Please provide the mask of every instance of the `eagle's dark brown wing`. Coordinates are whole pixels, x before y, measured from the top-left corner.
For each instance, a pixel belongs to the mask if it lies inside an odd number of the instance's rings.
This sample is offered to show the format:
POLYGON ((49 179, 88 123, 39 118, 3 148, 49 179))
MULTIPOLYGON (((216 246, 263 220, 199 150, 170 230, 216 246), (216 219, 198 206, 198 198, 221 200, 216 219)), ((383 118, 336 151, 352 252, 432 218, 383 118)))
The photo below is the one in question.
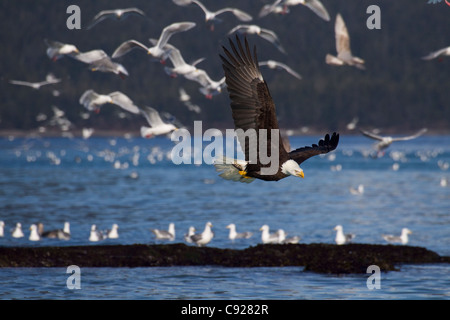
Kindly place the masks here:
POLYGON ((321 154, 324 154, 329 152, 335 150, 339 142, 339 135, 334 132, 331 137, 327 133, 323 140, 322 138, 318 143, 318 145, 314 144, 312 146, 308 146, 304 147, 294 150, 289 153, 289 157, 295 161, 300 164, 311 157, 321 154))
MULTIPOLYGON (((232 52, 223 47, 226 57, 220 55, 223 63, 227 87, 231 101, 231 106, 235 129, 241 129, 245 131, 249 129, 254 129, 258 134, 260 129, 267 129, 268 139, 267 149, 270 150, 270 130, 279 128, 274 104, 267 85, 262 76, 259 68, 255 47, 252 55, 246 37, 245 39, 245 48, 236 35, 236 46, 230 38, 230 47, 232 52)), ((279 152, 285 152, 282 143, 281 137, 278 131, 279 143, 279 152)), ((244 153, 248 162, 249 150, 248 143, 245 143, 245 148, 244 153)), ((243 145, 241 140, 238 135, 239 142, 243 145)))

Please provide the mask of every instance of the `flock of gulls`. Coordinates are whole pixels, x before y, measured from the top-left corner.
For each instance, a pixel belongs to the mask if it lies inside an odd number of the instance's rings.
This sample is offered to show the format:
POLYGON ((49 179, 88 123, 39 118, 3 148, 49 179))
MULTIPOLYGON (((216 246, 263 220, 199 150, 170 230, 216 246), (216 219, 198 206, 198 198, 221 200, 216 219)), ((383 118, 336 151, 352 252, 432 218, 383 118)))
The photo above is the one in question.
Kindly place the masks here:
MULTIPOLYGON (((181 51, 169 43, 170 39, 180 33, 187 33, 196 26, 195 22, 182 21, 173 23, 163 28, 158 39, 149 39, 148 45, 133 39, 128 40, 119 45, 111 56, 100 49, 82 52, 74 45, 46 39, 48 57, 54 61, 69 57, 87 65, 92 71, 109 72, 124 78, 130 76, 125 67, 114 60, 126 55, 134 49, 144 52, 154 60, 164 65, 164 71, 171 77, 181 76, 189 80, 197 82, 201 93, 210 98, 227 88, 231 102, 231 108, 235 129, 254 129, 258 131, 269 129, 279 129, 275 106, 260 70, 264 66, 274 69, 283 69, 297 79, 301 79, 300 75, 285 64, 272 60, 258 62, 256 47, 252 49, 248 40, 251 35, 256 35, 271 43, 282 53, 286 53, 281 41, 274 31, 252 24, 239 24, 228 32, 229 44, 220 55, 225 76, 219 80, 212 80, 206 71, 196 66, 205 58, 201 58, 191 63, 186 63, 181 51)), ((277 148, 280 162, 277 172, 270 174, 261 174, 265 166, 258 160, 250 163, 249 148, 244 150, 245 160, 234 159, 231 163, 217 163, 216 168, 224 179, 248 183, 256 179, 276 181, 289 176, 305 177, 300 164, 311 157, 331 152, 337 148, 339 141, 339 133, 327 134, 316 144, 292 150, 286 148, 286 142, 281 136, 277 148)), ((143 115, 150 127, 141 127, 141 136, 148 138, 169 133, 178 129, 174 124, 163 121, 158 111, 151 107, 139 107, 123 92, 98 93, 91 89, 80 95, 79 103, 91 112, 99 112, 101 107, 106 104, 114 104, 129 113, 143 115)), ((326 54, 325 63, 334 66, 349 66, 364 70, 366 61, 352 54, 350 43, 350 36, 342 15, 338 13, 335 20, 335 36, 336 54, 326 54)), ((270 14, 287 14, 291 6, 303 4, 325 21, 330 21, 330 15, 319 0, 276 0, 275 2, 262 8, 259 14, 260 18, 270 14)), ((252 16, 238 8, 226 8, 213 12, 207 9, 199 0, 172 0, 177 5, 191 8, 193 4, 204 12, 205 20, 212 30, 223 14, 230 13, 241 22, 247 23, 253 20, 252 16)), ((120 20, 132 15, 146 17, 145 13, 137 8, 100 11, 87 28, 92 28, 106 19, 112 18, 120 20)), ((29 239, 35 241, 45 237, 49 237, 67 240, 71 237, 68 222, 64 229, 44 232, 43 225, 35 224, 31 225, 29 239)), ((282 229, 270 234, 268 225, 263 225, 260 230, 262 243, 299 243, 300 236, 288 237, 282 229)), ((214 236, 211 222, 207 222, 203 232, 197 234, 192 226, 184 237, 185 242, 203 246, 211 242, 214 236)), ((384 137, 361 129, 362 134, 377 141, 376 150, 380 153, 395 141, 414 139, 425 133, 425 128, 413 135, 401 138, 384 137)), ((98 241, 109 238, 118 238, 118 227, 116 223, 111 230, 104 232, 97 230, 96 224, 91 226, 89 241, 98 241)), ((50 75, 44 82, 31 83, 11 79, 10 84, 30 86, 35 89, 62 81, 50 75)), ((150 229, 157 239, 175 241, 175 226, 171 223, 168 230, 150 229)), ((335 226, 336 236, 335 241, 338 246, 354 240, 355 234, 344 234, 342 226, 335 226)), ((411 231, 405 228, 400 236, 382 235, 386 241, 406 244, 411 231)), ((226 226, 230 230, 229 237, 232 240, 252 237, 252 232, 238 233, 234 224, 226 226)), ((450 54, 450 47, 427 54, 423 59, 428 60, 450 54)), ((189 94, 180 90, 180 97, 193 110, 198 110, 196 105, 189 104, 189 94)), ((12 233, 12 237, 24 237, 19 222, 12 233)), ((363 186, 354 190, 355 194, 364 192, 363 186)), ((2 236, 4 224, 0 226, 2 236)), ((267 147, 271 146, 269 137, 267 147)))
MULTIPOLYGON (((29 228, 30 232, 28 238, 31 241, 39 241, 45 238, 52 239, 66 240, 71 240, 70 222, 64 222, 64 228, 45 231, 43 223, 31 224, 29 228)), ((261 233, 261 244, 297 244, 302 239, 298 236, 287 237, 287 233, 282 229, 278 229, 275 233, 270 233, 270 227, 265 223, 259 230, 261 233)), ((209 244, 214 237, 213 226, 211 222, 206 222, 203 232, 197 233, 195 227, 191 226, 183 238, 186 243, 194 244, 200 247, 209 244)), ((108 239, 119 239, 119 226, 115 222, 109 230, 99 230, 95 224, 92 225, 90 231, 88 239, 91 242, 96 242, 108 239)), ((150 229, 156 240, 167 241, 175 241, 176 237, 175 227, 175 223, 170 223, 167 230, 159 229, 150 229)), ((389 243, 407 244, 409 240, 408 235, 413 233, 407 228, 403 228, 399 236, 382 234, 382 238, 389 243)), ((240 239, 249 239, 255 234, 249 231, 241 232, 237 232, 235 224, 231 223, 225 227, 229 230, 228 239, 232 241, 240 239)), ((356 236, 355 234, 344 234, 342 225, 338 225, 333 229, 337 232, 334 240, 337 245, 349 244, 356 236)), ((19 221, 10 232, 12 238, 24 238, 25 236, 19 221)), ((0 238, 5 236, 5 225, 4 221, 0 221, 0 238)))

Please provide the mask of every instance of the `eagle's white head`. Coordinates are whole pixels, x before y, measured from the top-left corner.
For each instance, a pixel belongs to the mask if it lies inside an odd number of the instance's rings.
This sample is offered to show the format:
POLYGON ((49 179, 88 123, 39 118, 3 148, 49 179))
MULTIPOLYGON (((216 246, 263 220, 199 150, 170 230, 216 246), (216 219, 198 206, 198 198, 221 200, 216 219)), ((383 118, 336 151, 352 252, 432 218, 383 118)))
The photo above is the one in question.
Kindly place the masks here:
POLYGON ((291 159, 287 161, 281 166, 281 168, 282 172, 287 175, 291 175, 299 177, 304 178, 304 173, 297 162, 291 159))

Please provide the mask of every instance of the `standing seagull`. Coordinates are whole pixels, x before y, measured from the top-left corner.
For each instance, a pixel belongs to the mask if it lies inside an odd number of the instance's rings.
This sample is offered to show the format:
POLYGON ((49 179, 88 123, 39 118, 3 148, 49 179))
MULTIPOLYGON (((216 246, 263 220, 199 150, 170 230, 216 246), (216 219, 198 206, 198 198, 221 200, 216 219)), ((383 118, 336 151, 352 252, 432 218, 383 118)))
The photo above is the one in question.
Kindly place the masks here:
POLYGON ((101 231, 97 230, 96 226, 94 223, 91 227, 89 241, 94 242, 100 241, 105 239, 105 236, 101 231))
POLYGON ((235 224, 230 224, 225 228, 230 229, 229 235, 229 239, 232 240, 245 238, 246 239, 250 238, 253 234, 252 232, 247 232, 237 233, 235 224))
POLYGON ((137 8, 128 8, 126 9, 104 10, 99 12, 93 19, 93 21, 89 24, 87 28, 88 30, 90 29, 100 22, 104 20, 109 18, 119 20, 123 20, 132 15, 145 17, 145 13, 141 10, 137 8))
POLYGON ((231 101, 232 114, 239 143, 244 149, 245 161, 231 160, 225 162, 218 160, 215 166, 217 171, 223 171, 220 175, 224 179, 243 182, 252 182, 255 178, 267 181, 277 181, 291 175, 304 178, 304 171, 299 167, 301 163, 314 156, 327 153, 335 149, 339 142, 339 134, 333 133, 332 137, 328 134, 316 144, 291 151, 286 150, 280 132, 274 104, 267 85, 263 78, 259 68, 255 49, 252 56, 248 43, 245 38, 245 49, 237 36, 237 46, 230 40, 232 53, 224 47, 226 58, 221 55, 228 90, 231 101), (266 148, 266 150, 256 150, 257 146, 266 148), (248 143, 247 138, 254 138, 252 143, 248 143), (271 159, 260 156, 270 154, 271 159), (248 133, 254 137, 248 137, 244 131, 248 133))
POLYGON ((268 225, 263 225, 260 229, 260 231, 262 231, 261 235, 261 239, 264 245, 265 244, 275 244, 279 243, 279 234, 277 233, 270 234, 268 225))
POLYGON ((12 237, 15 238, 20 238, 24 237, 24 234, 22 230, 22 226, 21 223, 17 222, 15 227, 12 232, 12 237))
POLYGON ((202 246, 207 244, 211 241, 214 236, 214 234, 211 229, 213 226, 211 222, 207 222, 204 230, 201 234, 195 234, 192 236, 191 237, 192 241, 198 245, 198 246, 202 246))
POLYGON ((408 235, 412 234, 412 231, 407 228, 403 228, 400 236, 386 235, 382 235, 383 239, 387 241, 388 242, 396 243, 400 243, 404 245, 408 243, 409 239, 408 240, 408 235))
POLYGON ((345 65, 354 66, 362 70, 365 70, 364 61, 360 58, 356 57, 352 55, 350 45, 350 39, 347 28, 341 15, 338 13, 336 17, 335 28, 336 47, 337 53, 337 57, 330 54, 326 54, 326 63, 332 65, 340 66, 345 65))
POLYGON ((375 140, 380 141, 374 145, 375 149, 380 152, 389 147, 393 142, 398 141, 405 141, 414 139, 424 134, 427 130, 428 129, 424 128, 419 131, 413 135, 404 137, 400 137, 394 138, 390 136, 386 136, 384 137, 367 131, 361 130, 360 130, 363 135, 375 140))
POLYGON ((30 231, 29 240, 32 241, 39 241, 41 240, 41 236, 39 235, 38 230, 36 224, 32 224, 30 227, 30 231))
POLYGON ((44 231, 43 223, 39 223, 38 226, 39 232, 42 237, 49 238, 64 240, 70 240, 71 235, 70 230, 70 223, 65 221, 63 229, 57 229, 49 231, 44 231))
POLYGON ((169 226, 168 230, 152 229, 151 230, 155 235, 157 239, 167 240, 172 241, 174 241, 175 237, 175 227, 174 223, 170 223, 169 226))
POLYGON ((193 242, 191 237, 195 234, 195 227, 191 226, 190 228, 189 226, 188 233, 184 235, 184 240, 189 243, 192 243, 193 242))
POLYGON ((133 102, 130 98, 121 92, 118 91, 110 93, 106 95, 102 94, 99 94, 92 90, 86 90, 80 98, 79 101, 80 104, 84 105, 84 107, 90 111, 95 111, 97 114, 100 110, 101 106, 107 103, 114 104, 120 107, 125 110, 135 114, 139 114, 140 110, 133 102))
POLYGON ((111 226, 113 227, 109 230, 107 230, 106 234, 107 238, 111 239, 115 239, 119 238, 118 230, 119 228, 117 224, 115 223, 111 226))
POLYGON ((335 239, 336 244, 341 245, 349 242, 356 237, 355 236, 354 234, 344 234, 343 229, 344 228, 340 225, 338 225, 333 229, 336 231, 337 231, 335 239))
POLYGON ((436 51, 434 51, 427 55, 421 58, 424 60, 430 60, 443 56, 450 56, 450 46, 436 51))
POLYGON ((3 237, 4 235, 4 228, 5 224, 3 220, 2 222, 0 219, 0 237, 3 237))
POLYGON ((236 8, 232 8, 228 7, 213 12, 207 9, 200 1, 196 0, 172 0, 175 4, 183 6, 193 3, 201 8, 205 15, 205 23, 211 22, 212 23, 210 27, 211 31, 214 31, 214 23, 221 22, 221 19, 217 18, 217 16, 224 13, 229 12, 233 13, 235 17, 241 21, 247 22, 253 20, 252 16, 245 12, 236 8))
POLYGON ((112 58, 116 58, 120 57, 124 55, 130 51, 135 48, 139 48, 144 50, 150 55, 164 63, 170 53, 170 49, 166 48, 166 45, 173 34, 186 31, 191 29, 197 25, 193 22, 177 22, 179 23, 174 23, 164 28, 160 36, 159 40, 155 43, 153 47, 148 47, 139 42, 135 40, 129 40, 124 42, 116 49, 112 55, 112 58))

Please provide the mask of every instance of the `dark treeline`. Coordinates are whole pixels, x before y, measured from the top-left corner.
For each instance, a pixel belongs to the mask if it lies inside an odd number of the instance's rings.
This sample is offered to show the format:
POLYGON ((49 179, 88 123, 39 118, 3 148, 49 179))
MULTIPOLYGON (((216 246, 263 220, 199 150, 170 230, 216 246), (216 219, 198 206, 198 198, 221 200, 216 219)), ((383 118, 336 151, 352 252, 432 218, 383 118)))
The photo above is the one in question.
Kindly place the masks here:
MULTIPOLYGON (((285 63, 302 75, 299 81, 285 72, 261 68, 275 102, 281 127, 295 129, 306 126, 314 130, 338 130, 344 133, 346 125, 355 117, 359 118, 359 126, 397 133, 428 127, 432 132, 447 132, 450 127, 450 57, 428 61, 420 59, 430 52, 450 45, 450 7, 444 4, 429 5, 427 0, 369 0, 322 0, 332 19, 327 23, 303 5, 291 7, 288 15, 271 15, 258 19, 258 11, 270 0, 202 0, 211 11, 227 6, 238 7, 254 16, 253 23, 276 32, 287 53, 283 54, 267 41, 254 35, 248 37, 251 44, 256 45, 260 61, 271 59, 285 63), (353 54, 366 60, 366 71, 350 67, 333 67, 325 63, 326 53, 336 54, 334 30, 334 23, 337 12, 342 14, 350 34, 353 54), (369 30, 366 25, 368 5, 378 5, 381 10, 381 30, 369 30)), ((0 4, 0 90, 1 94, 0 115, 0 129, 34 129, 43 124, 36 121, 36 115, 42 112, 51 118, 53 105, 63 110, 75 129, 86 127, 116 130, 137 130, 145 121, 141 116, 131 115, 126 119, 117 117, 120 108, 106 105, 99 114, 93 114, 87 120, 80 117, 80 113, 87 111, 77 102, 85 90, 92 89, 99 93, 123 91, 140 107, 148 105, 170 113, 188 127, 196 120, 205 121, 204 127, 233 128, 227 91, 209 101, 198 90, 198 84, 180 77, 174 79, 165 74, 162 64, 151 61, 144 51, 136 50, 116 60, 127 68, 130 76, 123 80, 116 75, 90 71, 87 66, 67 57, 53 63, 46 55, 45 38, 75 45, 82 51, 102 49, 110 55, 124 40, 135 39, 149 46, 148 38, 158 38, 163 28, 173 22, 192 21, 198 23, 194 29, 173 36, 169 42, 179 48, 187 62, 206 57, 197 67, 207 70, 212 79, 219 80, 223 75, 219 54, 227 43, 227 34, 236 24, 243 24, 230 13, 222 15, 223 22, 210 31, 204 20, 204 13, 194 4, 184 7, 177 6, 171 0, 93 1, 20 0, 16 1, 2 0, 0 4), (85 28, 99 10, 134 7, 141 8, 149 18, 134 17, 120 22, 107 19, 90 30, 85 28), (10 84, 11 79, 35 82, 44 80, 49 72, 62 79, 61 83, 35 90, 10 84), (66 26, 67 6, 77 4, 81 10, 81 30, 69 30, 66 26), (178 90, 182 86, 202 109, 200 114, 189 111, 178 99, 178 90), (55 96, 52 90, 58 90, 59 95, 55 96)))

